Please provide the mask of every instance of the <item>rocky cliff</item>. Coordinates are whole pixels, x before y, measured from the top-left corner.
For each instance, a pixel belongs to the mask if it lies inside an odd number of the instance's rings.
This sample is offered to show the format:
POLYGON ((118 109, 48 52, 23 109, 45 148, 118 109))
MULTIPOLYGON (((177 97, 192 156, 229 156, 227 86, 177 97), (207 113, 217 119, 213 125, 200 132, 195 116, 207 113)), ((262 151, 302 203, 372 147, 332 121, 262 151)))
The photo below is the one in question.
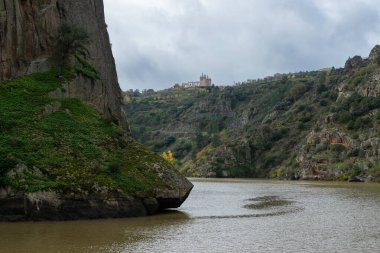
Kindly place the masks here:
POLYGON ((0 5, 0 41, 1 45, 0 52, 0 80, 8 80, 20 76, 47 70, 54 65, 54 55, 56 48, 58 28, 62 24, 75 24, 86 30, 90 34, 91 43, 88 48, 91 62, 99 72, 100 80, 89 80, 80 76, 76 79, 64 84, 65 96, 73 96, 81 98, 96 107, 98 111, 108 118, 115 118, 126 128, 126 121, 120 109, 121 96, 117 78, 115 65, 105 21, 103 0, 1 0, 0 5))
POLYGON ((166 208, 176 208, 184 202, 193 187, 191 183, 164 160, 129 138, 129 131, 126 119, 121 109, 121 92, 118 84, 114 60, 106 27, 102 0, 0 0, 0 7, 0 188, 0 220, 30 220, 120 217, 149 215, 166 208), (53 70, 56 65, 57 38, 59 29, 63 25, 74 25, 84 30, 90 37, 88 48, 88 60, 99 74, 99 78, 92 79, 77 73, 53 70))

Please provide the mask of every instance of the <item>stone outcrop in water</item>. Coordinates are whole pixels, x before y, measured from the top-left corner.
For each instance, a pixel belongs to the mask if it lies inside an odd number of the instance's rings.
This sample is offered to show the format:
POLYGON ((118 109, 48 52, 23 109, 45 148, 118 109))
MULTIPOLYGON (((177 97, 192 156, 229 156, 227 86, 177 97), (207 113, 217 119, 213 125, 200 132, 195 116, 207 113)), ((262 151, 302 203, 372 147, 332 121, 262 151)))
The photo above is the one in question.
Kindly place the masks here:
POLYGON ((103 191, 105 192, 89 195, 78 195, 64 196, 54 191, 43 191, 28 193, 16 191, 9 187, 0 188, 0 221, 49 220, 69 220, 84 219, 136 217, 155 214, 158 211, 168 208, 177 208, 186 200, 193 186, 188 180, 173 171, 165 171, 166 182, 171 183, 171 189, 157 189, 155 193, 149 195, 142 193, 132 194, 127 194, 121 191, 116 192, 103 191))
MULTIPOLYGON (((50 70, 55 64, 55 56, 57 45, 57 38, 59 27, 63 24, 73 24, 83 29, 89 34, 91 41, 88 47, 89 59, 99 74, 100 80, 92 80, 79 75, 73 79, 62 82, 62 87, 49 93, 52 99, 63 99, 71 97, 79 98, 96 108, 99 113, 105 118, 116 123, 125 130, 120 140, 112 139, 106 140, 124 151, 123 146, 131 146, 127 122, 121 108, 121 91, 118 83, 115 65, 105 21, 103 0, 0 0, 0 81, 4 81, 35 73, 50 70)), ((75 193, 67 193, 63 194, 54 190, 47 190, 30 192, 18 190, 6 185, 0 179, 0 220, 24 220, 67 219, 117 217, 140 216, 154 213, 161 209, 178 207, 185 201, 193 186, 188 180, 163 161, 150 162, 141 157, 141 149, 137 149, 132 151, 137 158, 132 162, 139 165, 133 170, 140 170, 162 183, 152 192, 126 192, 122 190, 108 188, 98 189, 92 193, 79 188, 75 193)), ((46 105, 38 119, 58 112, 70 115, 71 111, 63 108, 61 102, 57 101, 46 105)), ((39 176, 50 176, 41 174, 38 168, 25 168, 26 173, 14 169, 9 172, 21 177, 27 177, 27 173, 33 173, 39 176)))

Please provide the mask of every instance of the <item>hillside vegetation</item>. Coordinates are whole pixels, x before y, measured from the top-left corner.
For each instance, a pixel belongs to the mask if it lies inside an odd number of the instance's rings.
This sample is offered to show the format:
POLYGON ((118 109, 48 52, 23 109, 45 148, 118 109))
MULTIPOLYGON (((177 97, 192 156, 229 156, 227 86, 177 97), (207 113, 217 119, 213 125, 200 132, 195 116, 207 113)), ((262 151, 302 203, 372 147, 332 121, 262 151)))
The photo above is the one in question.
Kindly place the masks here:
POLYGON ((331 68, 318 71, 281 74, 258 80, 251 80, 228 87, 212 87, 205 89, 187 89, 173 88, 156 92, 150 90, 142 92, 130 91, 125 93, 125 107, 129 120, 133 136, 157 153, 171 150, 177 160, 177 166, 185 175, 220 177, 260 177, 346 180, 354 177, 374 180, 380 178, 380 65, 380 47, 376 46, 372 51, 369 58, 363 59, 358 56, 349 59, 344 68, 339 69, 331 68))
POLYGON ((71 78, 73 74, 67 70, 63 77, 56 77, 56 70, 43 73, 39 73, 9 81, 0 83, 0 187, 10 187, 14 190, 25 192, 47 191, 51 190, 63 194, 86 195, 90 194, 122 191, 133 195, 141 192, 150 193, 159 188, 168 188, 155 172, 146 167, 148 162, 159 164, 163 170, 170 170, 170 166, 159 157, 141 145, 128 139, 127 135, 118 125, 106 120, 91 106, 76 98, 54 97, 52 92, 56 90, 66 93, 61 84, 66 80, 71 78))

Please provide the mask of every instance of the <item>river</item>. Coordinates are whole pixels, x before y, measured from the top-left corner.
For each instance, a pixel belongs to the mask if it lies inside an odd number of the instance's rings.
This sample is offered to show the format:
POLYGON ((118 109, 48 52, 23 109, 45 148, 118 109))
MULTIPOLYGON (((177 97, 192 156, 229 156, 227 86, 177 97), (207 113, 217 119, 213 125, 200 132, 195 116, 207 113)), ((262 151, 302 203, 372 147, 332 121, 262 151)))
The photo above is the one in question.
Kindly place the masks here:
POLYGON ((186 202, 177 210, 170 210, 155 216, 140 218, 84 221, 50 222, 0 223, 0 253, 46 253, 107 252, 128 253, 151 252, 158 253, 169 252, 295 252, 379 252, 380 246, 380 184, 374 184, 319 182, 292 182, 249 180, 218 180, 192 179, 194 189, 186 202))

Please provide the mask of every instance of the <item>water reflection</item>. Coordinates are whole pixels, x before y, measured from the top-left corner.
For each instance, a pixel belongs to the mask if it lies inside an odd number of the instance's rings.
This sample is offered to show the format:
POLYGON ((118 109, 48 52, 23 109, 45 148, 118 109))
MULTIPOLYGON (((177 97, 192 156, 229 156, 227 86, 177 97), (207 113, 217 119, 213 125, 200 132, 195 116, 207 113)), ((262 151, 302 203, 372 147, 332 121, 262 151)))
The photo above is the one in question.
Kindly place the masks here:
POLYGON ((0 252, 20 253, 25 252, 37 253, 50 252, 121 252, 126 244, 131 244, 138 243, 143 240, 148 240, 150 235, 146 233, 146 230, 164 229, 171 226, 179 226, 188 220, 189 216, 184 212, 169 210, 155 216, 127 219, 92 220, 84 221, 48 222, 3 223, 0 223, 0 252))
POLYGON ((0 252, 22 253, 79 252, 132 252, 136 253, 151 252, 279 252, 375 252, 380 248, 380 185, 313 182, 287 182, 243 180, 193 180, 195 186, 189 198, 179 210, 169 210, 155 216, 129 219, 61 222, 19 223, 0 223, 0 252))

